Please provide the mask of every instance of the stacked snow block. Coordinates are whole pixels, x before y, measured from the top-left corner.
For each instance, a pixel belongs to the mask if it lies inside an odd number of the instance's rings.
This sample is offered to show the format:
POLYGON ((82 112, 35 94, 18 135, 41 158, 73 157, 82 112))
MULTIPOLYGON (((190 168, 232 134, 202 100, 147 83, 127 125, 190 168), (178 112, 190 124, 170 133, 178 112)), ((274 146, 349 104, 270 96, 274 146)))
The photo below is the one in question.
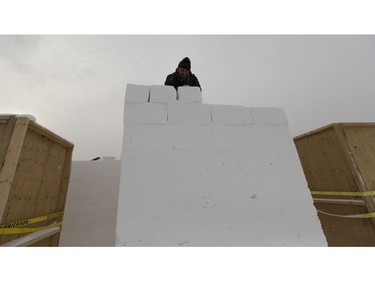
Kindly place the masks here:
POLYGON ((270 108, 265 111, 265 108, 252 108, 240 106, 226 105, 213 105, 203 104, 202 94, 199 87, 179 87, 177 92, 173 86, 155 85, 150 86, 140 85, 128 84, 126 89, 124 123, 131 124, 180 124, 203 125, 221 124, 226 125, 246 125, 250 124, 259 125, 288 126, 287 117, 282 109, 274 108, 270 108))
POLYGON ((203 104, 201 90, 195 87, 180 87, 177 91, 171 86, 138 86, 129 84, 126 91, 124 121, 124 132, 116 232, 116 246, 323 246, 327 245, 288 126, 287 117, 282 109, 272 108, 255 108, 240 106, 203 104))
POLYGON ((176 101, 176 92, 174 87, 172 86, 154 85, 150 87, 150 102, 163 103, 171 102, 176 101))
POLYGON ((179 87, 177 91, 178 99, 179 101, 188 102, 195 102, 202 103, 203 101, 201 91, 199 87, 179 87))

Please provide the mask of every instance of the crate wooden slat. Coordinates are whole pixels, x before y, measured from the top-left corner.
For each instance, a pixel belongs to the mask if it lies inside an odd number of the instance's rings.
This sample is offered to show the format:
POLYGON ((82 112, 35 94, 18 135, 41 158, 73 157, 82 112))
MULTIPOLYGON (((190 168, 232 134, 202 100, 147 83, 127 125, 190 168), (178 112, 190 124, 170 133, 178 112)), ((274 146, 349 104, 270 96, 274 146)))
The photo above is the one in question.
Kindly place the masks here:
MULTIPOLYGON (((335 191, 366 192, 375 190, 375 123, 334 123, 294 138, 294 140, 309 187, 310 191, 335 191)), ((357 219, 331 216, 319 213, 319 217, 329 246, 375 246, 375 219, 357 219)), ((317 210, 333 214, 348 215, 375 212, 375 196, 358 197, 354 196, 331 196, 315 195, 314 204, 317 210)))
MULTIPOLYGON (((59 136, 26 117, 8 116, 0 116, 0 185, 0 225, 51 214, 64 211, 65 204, 70 174, 73 145, 59 136)), ((35 246, 58 246, 60 234, 56 233, 31 245, 35 246)), ((41 227, 49 225, 55 222, 61 222, 64 217, 58 217, 35 223, 28 227, 41 227)), ((0 245, 19 238, 27 234, 7 234, 0 236, 0 245)))

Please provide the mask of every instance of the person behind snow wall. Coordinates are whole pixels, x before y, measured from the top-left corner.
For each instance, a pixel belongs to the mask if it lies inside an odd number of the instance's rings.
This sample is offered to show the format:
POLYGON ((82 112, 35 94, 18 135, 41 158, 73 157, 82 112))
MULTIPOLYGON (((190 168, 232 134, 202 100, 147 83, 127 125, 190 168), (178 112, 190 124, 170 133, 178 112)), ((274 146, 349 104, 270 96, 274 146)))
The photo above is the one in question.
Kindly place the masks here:
POLYGON ((184 86, 194 86, 198 87, 202 90, 198 79, 191 71, 191 62, 189 58, 185 57, 178 65, 174 73, 169 74, 166 79, 164 85, 174 86, 177 91, 177 87, 184 86))

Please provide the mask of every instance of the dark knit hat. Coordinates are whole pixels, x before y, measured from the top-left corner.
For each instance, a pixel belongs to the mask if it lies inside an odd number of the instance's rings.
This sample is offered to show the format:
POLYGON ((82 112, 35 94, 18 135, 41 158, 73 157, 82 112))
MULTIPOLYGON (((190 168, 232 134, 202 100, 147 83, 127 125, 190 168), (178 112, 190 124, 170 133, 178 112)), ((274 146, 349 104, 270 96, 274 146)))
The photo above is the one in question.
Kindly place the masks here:
POLYGON ((180 68, 186 69, 190 71, 191 67, 191 63, 189 58, 187 57, 185 57, 178 65, 179 69, 180 68))

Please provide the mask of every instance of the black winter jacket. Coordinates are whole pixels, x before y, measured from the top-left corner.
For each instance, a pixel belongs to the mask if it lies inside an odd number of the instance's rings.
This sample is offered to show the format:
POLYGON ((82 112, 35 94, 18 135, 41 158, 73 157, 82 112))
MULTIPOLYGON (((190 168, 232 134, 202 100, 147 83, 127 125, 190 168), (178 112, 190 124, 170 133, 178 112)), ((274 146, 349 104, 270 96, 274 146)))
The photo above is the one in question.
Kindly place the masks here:
POLYGON ((164 84, 165 85, 175 86, 176 91, 179 86, 189 85, 187 86, 195 86, 200 87, 200 88, 202 92, 202 89, 199 82, 197 77, 192 73, 190 71, 190 74, 187 80, 188 81, 183 82, 180 80, 176 70, 176 72, 173 73, 168 75, 164 84))

